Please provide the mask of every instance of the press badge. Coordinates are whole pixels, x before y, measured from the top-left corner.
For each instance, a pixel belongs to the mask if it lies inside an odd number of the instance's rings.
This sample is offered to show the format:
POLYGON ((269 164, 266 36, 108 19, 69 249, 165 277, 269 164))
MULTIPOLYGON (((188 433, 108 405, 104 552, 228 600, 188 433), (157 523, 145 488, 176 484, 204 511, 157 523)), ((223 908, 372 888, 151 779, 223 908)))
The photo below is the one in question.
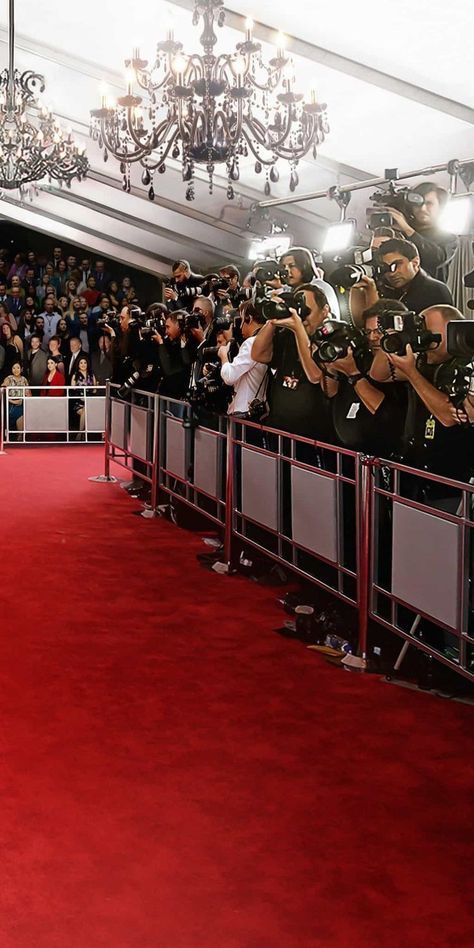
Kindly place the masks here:
POLYGON ((355 419, 357 414, 360 407, 360 403, 358 402, 356 403, 352 403, 347 414, 346 418, 349 419, 355 419))
POLYGON ((435 427, 436 423, 434 418, 431 416, 427 421, 425 427, 425 440, 433 440, 435 436, 435 427))

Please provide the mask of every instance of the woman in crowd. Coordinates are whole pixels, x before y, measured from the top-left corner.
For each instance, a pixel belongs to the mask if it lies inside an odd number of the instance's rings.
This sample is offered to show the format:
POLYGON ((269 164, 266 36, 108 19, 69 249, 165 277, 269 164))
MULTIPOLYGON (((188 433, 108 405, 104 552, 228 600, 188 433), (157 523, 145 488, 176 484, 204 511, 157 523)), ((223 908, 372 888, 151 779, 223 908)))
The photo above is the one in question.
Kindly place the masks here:
POLYGON ((63 359, 70 355, 70 349, 69 345, 70 335, 70 331, 65 317, 63 316, 59 321, 56 330, 56 335, 59 339, 60 343, 60 351, 63 359))
POLYGON ((57 306, 60 313, 65 316, 68 311, 69 301, 66 295, 62 294, 58 298, 57 306))
POLYGON ((26 273, 27 265, 24 260, 24 256, 20 253, 17 253, 14 258, 13 264, 11 266, 8 273, 8 281, 12 281, 13 276, 18 276, 21 282, 24 278, 26 273))
POLYGON ((61 338, 56 334, 49 339, 48 346, 48 355, 55 360, 58 370, 63 376, 65 375, 64 358, 61 349, 61 338))
POLYGON ((64 293, 68 298, 70 300, 77 296, 77 282, 73 279, 68 279, 65 285, 64 293))
POLYGON ((39 308, 43 308, 44 300, 47 290, 50 286, 50 278, 48 274, 44 273, 41 280, 41 284, 36 288, 36 297, 37 303, 39 308))
POLYGON ((17 321, 14 316, 10 313, 7 305, 3 303, 0 303, 0 326, 4 324, 4 323, 8 323, 13 331, 16 332, 17 330, 17 321))
POLYGON ((68 277, 66 260, 62 259, 58 263, 56 273, 59 280, 60 289, 59 290, 60 293, 64 293, 68 277))
POLYGON ((106 295, 109 297, 111 304, 112 308, 118 309, 120 305, 119 298, 119 289, 117 281, 112 280, 108 286, 106 295))
POLYGON ((92 370, 88 358, 83 356, 79 359, 77 368, 71 379, 71 386, 77 389, 77 399, 75 396, 72 405, 72 409, 79 419, 79 430, 84 432, 85 424, 85 388, 93 388, 98 384, 92 370))
POLYGON ((23 343, 19 335, 13 332, 9 324, 5 322, 0 327, 0 342, 5 351, 5 359, 3 371, 4 376, 10 375, 13 364, 17 361, 22 362, 23 354, 23 343))
POLYGON ((41 391, 41 396, 58 397, 65 395, 64 385, 65 383, 65 377, 58 369, 55 359, 50 355, 47 360, 47 369, 43 378, 42 385, 44 386, 41 391))
POLYGON ((23 429, 24 402, 24 396, 31 396, 31 392, 28 386, 28 381, 23 374, 22 365, 20 360, 15 360, 11 367, 11 373, 6 377, 2 383, 3 387, 9 388, 8 397, 9 429, 20 431, 23 429))

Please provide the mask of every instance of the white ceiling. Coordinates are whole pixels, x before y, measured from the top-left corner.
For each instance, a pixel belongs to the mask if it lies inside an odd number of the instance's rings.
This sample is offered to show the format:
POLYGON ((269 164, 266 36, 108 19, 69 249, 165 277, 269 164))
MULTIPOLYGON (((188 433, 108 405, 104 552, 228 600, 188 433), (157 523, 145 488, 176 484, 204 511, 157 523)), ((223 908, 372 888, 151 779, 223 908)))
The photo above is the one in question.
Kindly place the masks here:
MULTIPOLYGON (((398 167, 403 171, 474 155, 474 84, 469 49, 474 33, 474 5, 471 0, 455 0, 449 5, 443 0, 369 0, 358 6, 345 0, 332 0, 331 4, 308 5, 307 1, 261 0, 254 11, 246 0, 232 0, 232 12, 257 19, 256 34, 264 43, 264 54, 270 56, 276 28, 289 34, 288 49, 294 54, 297 83, 304 92, 315 82, 320 99, 327 100, 331 131, 316 161, 301 162, 299 193, 330 188, 332 184, 381 175, 385 167, 398 167)), ((165 175, 155 177, 156 202, 150 203, 136 171, 132 196, 121 192, 119 168, 111 158, 106 165, 88 138, 89 111, 99 104, 99 82, 104 77, 113 96, 124 90, 123 61, 137 44, 144 55, 152 60, 155 42, 163 36, 171 9, 176 32, 190 50, 198 47, 199 30, 191 28, 190 0, 175 0, 173 6, 157 0, 144 0, 134 6, 124 0, 88 0, 66 5, 57 0, 16 0, 17 67, 34 69, 46 76, 47 90, 44 98, 87 144, 92 170, 91 178, 66 193, 45 189, 25 210, 14 195, 3 198, 3 214, 14 219, 27 216, 39 229, 53 231, 68 226, 82 234, 83 245, 99 250, 125 260, 132 249, 147 269, 165 272, 171 258, 188 255, 201 268, 226 260, 245 258, 251 233, 247 228, 250 204, 262 197, 263 179, 255 175, 252 161, 243 170, 236 201, 227 202, 222 181, 211 198, 204 181, 196 189, 196 201, 187 205, 178 168, 169 167, 165 175)), ((324 220, 337 218, 337 209, 326 200, 290 205, 276 212, 299 242, 308 241, 316 245, 324 220)), ((230 12, 226 26, 219 32, 219 48, 231 50, 243 35, 233 27, 243 24, 230 12)), ((2 1, 0 60, 6 64, 6 0, 2 1)), ((272 186, 272 197, 288 197, 288 175, 282 173, 278 184, 272 186)), ((354 199, 350 212, 366 205, 367 191, 354 199)), ((251 231, 259 228, 253 217, 251 231)))

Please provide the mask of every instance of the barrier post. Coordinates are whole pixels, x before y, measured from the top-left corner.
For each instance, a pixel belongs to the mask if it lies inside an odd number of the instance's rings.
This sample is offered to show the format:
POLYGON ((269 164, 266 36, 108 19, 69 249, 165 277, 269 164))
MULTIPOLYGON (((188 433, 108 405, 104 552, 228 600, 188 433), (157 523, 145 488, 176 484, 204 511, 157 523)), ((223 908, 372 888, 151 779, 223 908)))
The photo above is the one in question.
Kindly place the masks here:
POLYGON ((106 380, 106 387, 105 420, 104 443, 104 474, 90 477, 87 479, 93 482, 102 483, 116 483, 118 479, 110 474, 109 436, 110 435, 111 413, 110 380, 106 380))
POLYGON ((359 508, 358 527, 359 533, 358 542, 359 564, 359 591, 358 630, 358 654, 362 663, 362 667, 366 668, 367 654, 367 642, 369 607, 370 567, 370 559, 371 551, 370 547, 372 504, 372 479, 376 461, 373 457, 361 455, 359 463, 359 508))
POLYGON ((6 453, 4 449, 4 441, 5 431, 6 417, 5 406, 6 396, 6 392, 5 388, 1 387, 0 390, 0 455, 4 455, 6 453))
POLYGON ((150 503, 151 507, 151 511, 155 514, 158 505, 159 463, 159 444, 160 432, 159 428, 160 412, 160 397, 156 393, 153 403, 154 407, 153 428, 153 451, 152 470, 151 493, 150 503))
POLYGON ((229 573, 232 568, 232 551, 233 547, 232 543, 233 533, 233 489, 234 467, 233 433, 232 429, 233 421, 228 417, 227 423, 226 456, 226 485, 225 508, 224 549, 224 560, 228 567, 229 573))

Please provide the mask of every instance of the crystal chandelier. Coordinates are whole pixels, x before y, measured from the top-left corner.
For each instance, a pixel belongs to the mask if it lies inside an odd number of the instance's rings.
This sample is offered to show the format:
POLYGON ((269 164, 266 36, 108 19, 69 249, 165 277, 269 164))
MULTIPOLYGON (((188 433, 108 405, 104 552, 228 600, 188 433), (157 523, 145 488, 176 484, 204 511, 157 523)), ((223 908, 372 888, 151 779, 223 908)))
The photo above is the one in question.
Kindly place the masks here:
POLYGON ((294 90, 293 65, 284 48, 283 39, 269 63, 263 61, 261 45, 253 39, 251 20, 246 22, 245 41, 238 43, 234 52, 215 54, 216 37, 213 26, 224 24, 223 0, 196 0, 193 17, 195 27, 202 18, 201 52, 183 55, 183 46, 169 29, 165 40, 158 42, 155 62, 150 67, 135 48, 131 60, 126 59, 128 90, 114 105, 103 95, 100 109, 91 111, 91 134, 104 152, 104 162, 111 155, 120 162, 124 190, 130 191, 130 165, 137 162, 143 166, 142 183, 149 187, 149 199, 154 200, 153 174, 165 172, 167 156, 181 161, 183 180, 186 184, 186 199, 190 201, 195 197, 194 176, 196 166, 206 170, 211 194, 216 166, 226 166, 228 200, 234 198, 234 183, 240 178, 239 160, 251 154, 255 159, 255 173, 265 172, 265 194, 270 194, 271 182, 278 181, 277 161, 281 159, 290 165, 290 190, 294 191, 298 183, 297 164, 311 149, 316 158, 316 146, 323 141, 328 129, 325 104, 318 103, 315 92, 311 92, 309 101, 294 90))
POLYGON ((37 96, 45 91, 44 77, 31 71, 21 73, 14 68, 14 0, 9 0, 9 65, 0 74, 0 188, 15 189, 40 180, 46 177, 69 185, 76 176, 80 180, 87 174, 88 164, 84 146, 77 146, 74 142, 70 131, 64 132, 48 108, 38 101, 37 96))

